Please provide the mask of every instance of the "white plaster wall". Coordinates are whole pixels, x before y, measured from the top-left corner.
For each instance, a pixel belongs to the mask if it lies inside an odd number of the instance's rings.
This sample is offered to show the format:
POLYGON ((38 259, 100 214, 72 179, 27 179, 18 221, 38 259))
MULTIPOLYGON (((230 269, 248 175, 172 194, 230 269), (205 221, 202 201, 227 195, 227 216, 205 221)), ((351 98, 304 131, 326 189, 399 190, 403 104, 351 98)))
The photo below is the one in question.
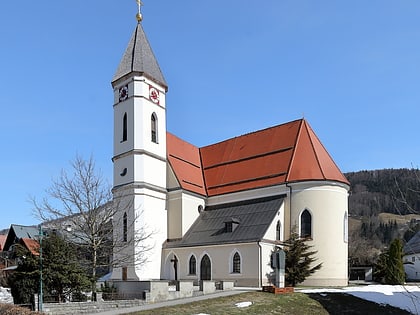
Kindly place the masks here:
MULTIPOLYGON (((134 149, 143 149, 154 153, 162 157, 166 158, 166 113, 164 95, 162 91, 160 93, 161 100, 159 105, 155 104, 148 99, 149 89, 149 85, 143 81, 134 81, 134 90, 135 96, 133 100, 134 102, 134 117, 135 121, 134 128, 134 149), (151 117, 154 112, 157 116, 158 128, 158 143, 151 142, 151 117)), ((159 90, 162 90, 160 87, 155 84, 150 84, 159 90)))
POLYGON ((405 272, 408 280, 420 280, 420 256, 415 254, 411 254, 413 255, 406 255, 403 257, 404 267, 405 272))
POLYGON ((304 209, 309 210, 312 215, 312 240, 307 242, 309 245, 313 245, 316 251, 317 263, 323 263, 322 268, 307 279, 304 284, 311 285, 327 285, 325 286, 347 285, 348 275, 348 244, 345 240, 344 218, 348 210, 348 192, 346 187, 340 185, 316 183, 300 183, 292 186, 291 214, 291 222, 292 228, 296 225, 298 233, 300 230, 300 215, 304 209))
POLYGON ((136 248, 136 252, 140 259, 146 258, 147 260, 145 264, 136 267, 136 273, 139 280, 160 279, 161 277, 160 271, 161 257, 161 249, 163 244, 167 238, 167 214, 165 209, 166 201, 166 194, 152 191, 145 189, 136 189, 135 194, 135 210, 137 214, 135 227, 138 232, 144 232, 147 234, 152 234, 142 243, 150 250, 145 253, 140 248, 136 248))
POLYGON ((182 237, 182 193, 181 189, 176 191, 168 192, 168 213, 167 211, 168 217, 168 239, 178 239, 182 237))
POLYGON ((284 241, 284 217, 285 209, 284 202, 283 202, 277 212, 277 213, 268 229, 263 238, 264 239, 272 240, 276 240, 277 232, 277 222, 280 221, 281 225, 280 241, 284 241))
POLYGON ((205 205, 205 201, 204 197, 201 197, 187 193, 181 190, 176 190, 178 191, 173 191, 168 194, 168 239, 175 239, 182 238, 192 225, 198 217, 199 215, 198 209, 201 204, 204 210, 205 205))
POLYGON ((162 255, 163 257, 162 272, 164 279, 174 279, 174 275, 173 264, 170 260, 176 255, 178 259, 178 276, 180 280, 199 280, 200 276, 200 262, 206 253, 211 261, 212 269, 211 267, 212 280, 227 280, 234 281, 237 286, 253 286, 258 287, 260 282, 259 277, 259 271, 260 247, 255 243, 249 243, 247 244, 239 244, 195 247, 191 248, 163 249, 162 255), (232 273, 232 257, 237 250, 241 257, 241 273, 232 273), (195 255, 197 263, 197 275, 188 275, 189 267, 189 259, 191 255, 195 255))

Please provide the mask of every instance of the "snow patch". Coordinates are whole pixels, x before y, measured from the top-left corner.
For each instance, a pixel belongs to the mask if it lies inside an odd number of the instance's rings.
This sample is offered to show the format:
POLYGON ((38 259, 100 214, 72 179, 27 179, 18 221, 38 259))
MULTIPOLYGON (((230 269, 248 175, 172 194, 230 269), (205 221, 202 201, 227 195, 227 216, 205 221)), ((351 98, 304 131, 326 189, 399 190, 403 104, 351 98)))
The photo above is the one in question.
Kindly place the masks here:
POLYGON ((248 302, 244 302, 236 303, 235 306, 237 306, 239 308, 250 307, 248 306, 252 305, 252 302, 246 301, 248 302))
POLYGON ((420 314, 420 286, 408 285, 403 286, 401 285, 369 285, 365 286, 347 287, 339 289, 330 289, 326 288, 320 289, 311 289, 299 290, 299 292, 306 293, 345 293, 370 301, 380 304, 386 305, 386 304, 406 310, 414 314, 420 314))

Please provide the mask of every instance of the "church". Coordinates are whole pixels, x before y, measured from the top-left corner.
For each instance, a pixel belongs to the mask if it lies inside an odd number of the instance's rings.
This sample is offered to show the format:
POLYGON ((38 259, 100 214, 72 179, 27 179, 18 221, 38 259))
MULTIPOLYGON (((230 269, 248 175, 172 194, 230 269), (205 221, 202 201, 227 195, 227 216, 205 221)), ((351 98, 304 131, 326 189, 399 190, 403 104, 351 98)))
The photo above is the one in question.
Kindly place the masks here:
MULTIPOLYGON (((129 206, 114 217, 114 237, 132 257, 132 261, 113 268, 111 280, 135 281, 150 280, 229 280, 240 286, 259 287, 270 283, 273 271, 270 265, 271 253, 295 231, 317 251, 315 263, 322 263, 322 268, 307 279, 304 285, 331 286, 346 286, 348 278, 348 200, 349 184, 305 118, 255 131, 203 147, 197 147, 168 132, 166 126, 166 97, 168 86, 143 29, 139 10, 137 24, 112 81, 114 118, 113 187, 114 199, 122 200, 129 206), (150 230, 150 236, 143 240, 145 244, 140 248, 127 240, 139 238, 138 231, 150 230), (144 247, 150 248, 147 252, 141 252, 144 247), (141 258, 142 264, 135 264, 141 258)), ((114 252, 114 259, 118 258, 119 252, 114 252)))

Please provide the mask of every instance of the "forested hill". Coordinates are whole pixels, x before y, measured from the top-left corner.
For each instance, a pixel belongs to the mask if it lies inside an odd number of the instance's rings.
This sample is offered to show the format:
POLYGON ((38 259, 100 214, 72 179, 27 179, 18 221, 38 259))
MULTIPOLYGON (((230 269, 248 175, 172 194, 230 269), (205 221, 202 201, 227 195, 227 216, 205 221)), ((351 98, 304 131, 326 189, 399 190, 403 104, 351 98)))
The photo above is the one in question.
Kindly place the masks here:
POLYGON ((349 214, 359 216, 376 216, 382 212, 405 215, 415 213, 420 215, 420 170, 416 169, 382 169, 384 170, 363 171, 346 173, 344 174, 351 183, 351 190, 349 198, 349 214))

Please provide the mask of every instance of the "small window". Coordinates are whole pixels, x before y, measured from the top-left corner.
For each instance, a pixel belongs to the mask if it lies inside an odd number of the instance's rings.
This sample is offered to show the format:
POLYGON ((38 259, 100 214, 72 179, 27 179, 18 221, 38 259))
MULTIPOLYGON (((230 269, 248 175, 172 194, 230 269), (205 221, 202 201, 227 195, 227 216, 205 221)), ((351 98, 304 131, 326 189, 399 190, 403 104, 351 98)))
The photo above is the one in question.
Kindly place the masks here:
POLYGON ((123 218, 123 241, 126 242, 127 242, 127 213, 124 213, 123 218))
POLYGON ((311 238, 312 236, 312 217, 309 211, 305 209, 301 215, 301 231, 300 236, 303 238, 311 238))
POLYGON ((226 233, 230 233, 232 232, 233 224, 232 222, 225 222, 225 229, 226 233))
POLYGON ((189 274, 192 275, 196 275, 196 259, 194 255, 193 254, 190 258, 189 263, 189 274))
POLYGON ((155 143, 158 143, 157 126, 157 118, 155 113, 153 113, 151 117, 151 141, 155 143))
POLYGON ((281 224, 280 219, 278 222, 277 220, 276 231, 276 240, 281 240, 281 224))
POLYGON ((239 225, 240 224, 240 220, 237 218, 231 218, 224 222, 225 224, 225 232, 228 233, 234 232, 239 225))
POLYGON ((241 258, 238 252, 236 252, 233 257, 232 268, 232 273, 240 273, 241 271, 241 258))
POLYGON ((125 281, 128 279, 127 272, 127 267, 122 267, 122 280, 125 281))
POLYGON ((412 257, 412 262, 415 262, 415 256, 412 257))
POLYGON ((122 138, 122 142, 127 141, 127 113, 124 113, 123 120, 122 138))

